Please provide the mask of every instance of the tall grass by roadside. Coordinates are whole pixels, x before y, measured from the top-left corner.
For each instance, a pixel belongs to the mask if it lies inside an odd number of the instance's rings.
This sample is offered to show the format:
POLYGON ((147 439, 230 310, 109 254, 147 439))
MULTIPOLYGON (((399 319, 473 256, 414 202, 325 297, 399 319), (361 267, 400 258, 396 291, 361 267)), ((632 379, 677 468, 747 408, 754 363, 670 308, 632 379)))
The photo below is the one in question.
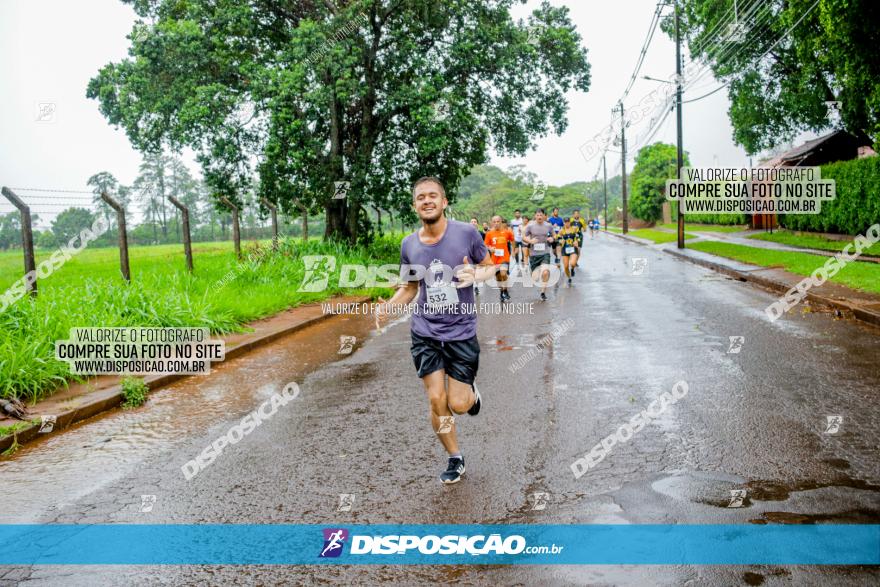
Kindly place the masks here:
MULTIPOLYGON (((39 296, 35 299, 25 297, 0 314, 0 396, 35 401, 50 394, 71 379, 67 364, 54 359, 55 340, 67 339, 72 327, 208 327, 214 334, 242 331, 245 323, 301 304, 318 301, 337 294, 379 295, 390 293, 380 289, 342 290, 337 285, 340 265, 357 263, 370 264, 398 263, 400 237, 379 238, 366 250, 332 242, 281 240, 277 251, 270 251, 268 243, 257 243, 245 248, 245 255, 252 261, 237 262, 230 248, 215 247, 212 253, 202 250, 196 255, 194 276, 185 272, 182 252, 179 246, 148 256, 131 254, 132 283, 125 283, 119 275, 117 249, 87 250, 72 259, 48 278, 39 282, 39 296), (303 255, 333 255, 338 260, 326 291, 313 293, 297 292, 304 277, 303 255)), ((5 289, 21 274, 0 273, 0 285, 5 289)))

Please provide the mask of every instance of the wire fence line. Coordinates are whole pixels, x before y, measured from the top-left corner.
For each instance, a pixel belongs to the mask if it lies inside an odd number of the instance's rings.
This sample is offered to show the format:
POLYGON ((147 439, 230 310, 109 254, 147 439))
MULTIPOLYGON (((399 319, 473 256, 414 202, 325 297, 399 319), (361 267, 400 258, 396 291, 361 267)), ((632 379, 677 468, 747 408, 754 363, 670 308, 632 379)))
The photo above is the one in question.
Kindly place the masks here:
MULTIPOLYGON (((116 246, 119 251, 119 270, 123 279, 130 282, 129 243, 137 245, 183 244, 187 271, 193 272, 192 233, 189 207, 170 196, 168 209, 163 210, 161 226, 154 218, 136 217, 127 208, 126 204, 105 193, 98 194, 76 190, 60 190, 3 187, 0 202, 0 250, 21 248, 24 261, 24 275, 16 281, 27 295, 37 296, 37 278, 46 278, 53 270, 36 263, 36 250, 41 249, 60 251, 65 260, 70 258, 70 251, 78 252, 93 241, 97 246, 116 246)), ((224 198, 229 214, 217 214, 209 228, 199 227, 200 242, 227 242, 231 235, 235 254, 242 259, 241 239, 254 241, 270 239, 276 244, 279 237, 279 226, 275 208, 270 202, 263 202, 270 212, 268 218, 252 207, 242 209, 224 198), (239 224, 242 215, 250 221, 244 228, 239 224)), ((167 250, 144 254, 145 247, 138 247, 137 262, 169 256, 167 250)), ((87 266, 108 268, 108 262, 83 260, 78 262, 87 266)), ((6 263, 0 263, 2 269, 6 263)))

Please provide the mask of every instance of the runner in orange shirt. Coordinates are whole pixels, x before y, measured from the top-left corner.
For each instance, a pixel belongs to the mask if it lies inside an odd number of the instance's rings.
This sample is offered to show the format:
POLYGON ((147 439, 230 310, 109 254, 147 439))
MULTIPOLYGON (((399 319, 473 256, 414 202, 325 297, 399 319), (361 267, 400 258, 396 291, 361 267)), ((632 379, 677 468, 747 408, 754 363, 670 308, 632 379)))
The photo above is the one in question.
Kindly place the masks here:
POLYGON ((496 275, 496 279, 501 289, 500 298, 501 302, 511 299, 506 284, 508 276, 507 270, 509 265, 510 257, 510 250, 507 243, 515 243, 513 231, 502 228, 502 220, 500 216, 496 215, 492 217, 492 229, 487 232, 485 236, 485 243, 489 250, 489 252, 494 264, 501 266, 496 275))

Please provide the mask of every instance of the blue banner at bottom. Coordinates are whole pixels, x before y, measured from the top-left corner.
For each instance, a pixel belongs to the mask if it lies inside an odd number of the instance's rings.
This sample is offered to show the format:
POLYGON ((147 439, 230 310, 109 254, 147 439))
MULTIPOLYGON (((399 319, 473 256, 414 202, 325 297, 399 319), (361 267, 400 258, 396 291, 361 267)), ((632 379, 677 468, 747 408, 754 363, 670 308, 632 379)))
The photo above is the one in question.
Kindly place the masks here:
POLYGON ((596 564, 713 565, 723 564, 812 565, 880 565, 880 525, 394 525, 106 525, 0 525, 0 565, 93 564, 129 565, 256 564, 596 564))

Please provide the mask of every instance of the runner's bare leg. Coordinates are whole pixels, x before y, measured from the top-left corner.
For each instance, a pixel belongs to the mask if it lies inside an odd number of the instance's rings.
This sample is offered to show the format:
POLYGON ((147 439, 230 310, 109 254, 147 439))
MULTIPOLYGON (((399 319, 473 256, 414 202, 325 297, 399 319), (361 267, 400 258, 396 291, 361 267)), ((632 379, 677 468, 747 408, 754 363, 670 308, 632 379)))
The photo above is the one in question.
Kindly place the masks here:
POLYGON ((462 414, 468 411, 473 405, 475 401, 475 396, 473 391, 471 385, 464 383, 449 376, 447 385, 448 395, 448 406, 455 414, 462 414))
POLYGON ((437 433, 442 424, 441 417, 446 416, 454 416, 450 410, 449 396, 446 389, 446 371, 442 369, 433 372, 422 378, 429 401, 431 425, 441 443, 449 454, 458 454, 459 450, 454 422, 449 432, 437 433))

